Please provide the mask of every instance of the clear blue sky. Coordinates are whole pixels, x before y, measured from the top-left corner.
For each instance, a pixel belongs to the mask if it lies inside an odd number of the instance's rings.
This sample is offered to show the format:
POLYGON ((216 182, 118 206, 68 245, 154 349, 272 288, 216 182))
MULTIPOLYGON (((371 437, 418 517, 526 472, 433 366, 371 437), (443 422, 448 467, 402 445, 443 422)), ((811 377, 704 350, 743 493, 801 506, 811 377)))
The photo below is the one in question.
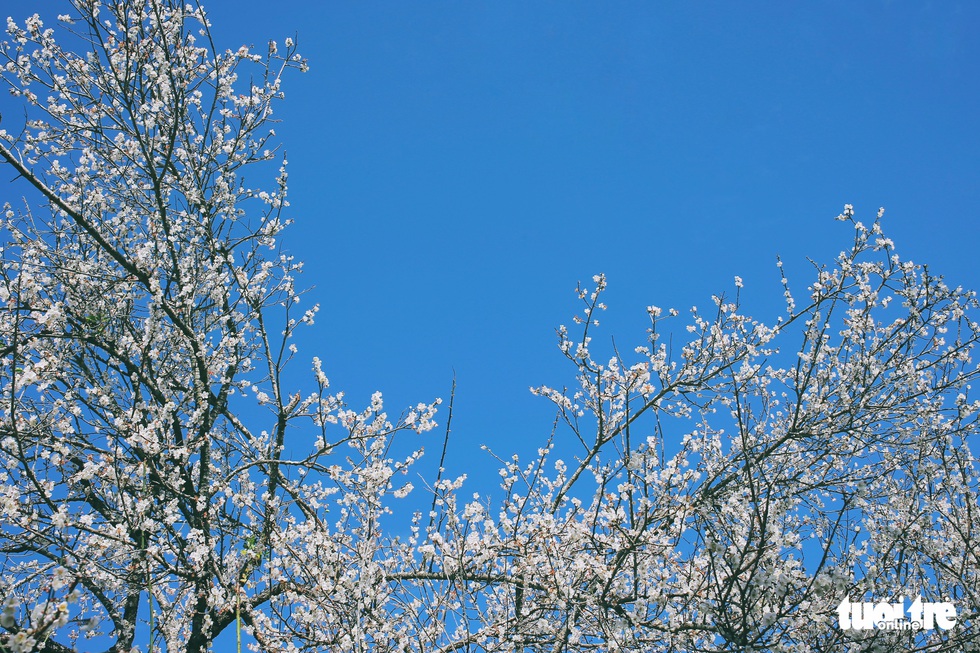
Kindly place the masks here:
MULTIPOLYGON (((476 447, 486 442, 502 453, 533 450, 546 440, 554 413, 549 403, 528 394, 529 385, 574 385, 573 371, 555 348, 554 328, 579 309, 571 290, 598 271, 608 274, 610 307, 596 342, 615 341, 625 352, 644 341, 645 307, 706 305, 711 294, 730 290, 736 273, 746 280, 743 295, 754 316, 771 320, 782 310, 774 256, 781 254, 797 287, 809 283, 806 256, 828 262, 848 243, 850 229, 832 220, 848 202, 867 223, 885 205, 885 228, 902 256, 928 263, 955 284, 980 288, 975 256, 980 198, 980 4, 972 2, 460 2, 319 2, 207 1, 219 43, 229 47, 297 37, 311 72, 289 76, 277 130, 289 155, 294 226, 282 235, 286 248, 308 263, 304 281, 322 307, 318 323, 300 342, 301 365, 317 354, 331 379, 359 409, 376 389, 384 391, 392 410, 448 393, 455 369, 458 383, 451 468, 472 473, 484 467, 476 447)), ((34 8, 5 0, 5 12, 22 17, 34 8)))
POLYGON ((579 309, 571 292, 578 281, 604 271, 610 282, 607 313, 596 340, 629 349, 643 343, 647 304, 685 308, 709 304, 710 294, 731 290, 733 275, 745 277, 745 300, 757 317, 772 319, 782 310, 775 256, 780 253, 798 287, 810 283, 806 257, 828 262, 847 245, 852 232, 833 219, 847 202, 870 224, 878 207, 886 206, 885 228, 902 256, 926 263, 953 283, 980 288, 976 257, 980 196, 980 3, 864 2, 414 2, 267 2, 235 0, 208 3, 217 34, 228 46, 296 36, 311 71, 288 78, 278 131, 288 151, 294 225, 283 240, 307 265, 305 280, 322 306, 319 323, 301 341, 301 354, 322 356, 328 376, 359 406, 378 388, 394 408, 448 393, 454 369, 458 382, 451 466, 473 473, 482 466, 475 447, 486 442, 502 453, 532 451, 546 440, 554 413, 549 403, 528 394, 529 385, 574 385, 573 371, 555 347, 554 328, 579 309))

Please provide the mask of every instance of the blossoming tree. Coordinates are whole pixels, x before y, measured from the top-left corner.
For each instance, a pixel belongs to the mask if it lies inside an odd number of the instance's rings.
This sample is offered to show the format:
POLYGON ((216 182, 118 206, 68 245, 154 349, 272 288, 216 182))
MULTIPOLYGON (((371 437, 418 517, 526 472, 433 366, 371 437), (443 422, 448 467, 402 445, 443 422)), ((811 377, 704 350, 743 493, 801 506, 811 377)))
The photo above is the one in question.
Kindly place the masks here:
POLYGON ((306 67, 290 39, 261 53, 216 49, 203 8, 168 0, 74 0, 54 31, 37 16, 7 23, 0 76, 26 109, 23 125, 4 117, 0 155, 29 199, 3 207, 0 282, 0 563, 0 651, 205 651, 234 628, 258 651, 807 651, 980 650, 972 624, 980 590, 980 524, 975 463, 971 453, 980 404, 972 395, 977 297, 898 257, 877 221, 862 226, 848 206, 840 218, 853 227, 853 243, 797 295, 784 278, 786 314, 768 325, 742 314, 738 289, 672 331, 677 313, 649 307, 650 330, 642 347, 600 356, 593 344, 605 278, 578 292, 585 306, 573 329, 559 328, 559 347, 578 373, 574 390, 535 389, 555 404, 562 424, 532 462, 501 458, 501 489, 475 496, 462 477, 433 479, 406 538, 385 530, 396 499, 422 494, 401 478, 422 452, 393 455, 396 432, 431 430, 438 401, 389 417, 378 394, 358 413, 333 392, 316 358, 306 389, 286 387, 295 329, 314 320, 316 307, 303 311, 294 279, 301 265, 279 251, 276 236, 286 223, 286 162, 276 156, 270 119, 285 70, 306 67), (870 596, 891 600, 901 596, 954 603, 957 621, 928 624, 918 630, 846 629, 836 620, 840 602, 870 596), (283 441, 288 430, 310 434, 307 455, 287 458, 283 441), (243 170, 271 179, 266 189, 246 186, 243 170))

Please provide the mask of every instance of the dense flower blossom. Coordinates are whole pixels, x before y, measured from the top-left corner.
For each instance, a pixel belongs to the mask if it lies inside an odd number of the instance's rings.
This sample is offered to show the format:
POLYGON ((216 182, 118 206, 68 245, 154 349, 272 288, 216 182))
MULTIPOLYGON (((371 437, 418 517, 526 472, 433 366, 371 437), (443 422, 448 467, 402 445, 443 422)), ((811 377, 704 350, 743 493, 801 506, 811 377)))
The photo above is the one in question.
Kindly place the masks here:
POLYGON ((306 69, 291 37, 261 49, 216 50, 203 8, 167 0, 75 0, 55 30, 37 16, 8 20, 0 55, 0 78, 27 109, 22 125, 5 115, 0 155, 33 194, 27 206, 2 208, 0 285, 0 649, 14 651, 128 650, 207 651, 219 635, 240 626, 247 645, 257 651, 805 651, 980 650, 972 624, 980 590, 978 475, 971 449, 978 431, 977 296, 898 256, 878 217, 866 227, 849 204, 838 218, 850 228, 849 246, 804 289, 793 288, 779 265, 786 312, 768 324, 743 312, 744 281, 685 315, 650 305, 647 339, 632 349, 603 351, 596 336, 607 280, 602 274, 575 291, 583 309, 557 332, 559 349, 575 372, 575 384, 533 388, 555 406, 559 426, 531 460, 488 451, 500 468, 500 488, 488 496, 442 468, 419 482, 420 441, 412 435, 435 429, 439 399, 391 416, 379 392, 361 409, 332 389, 320 358, 312 358, 306 386, 284 371, 299 362, 292 334, 315 319, 296 286, 301 265, 279 250, 279 234, 289 224, 286 161, 278 158, 270 121, 288 68, 306 69), (865 595, 956 601, 961 627, 917 633, 841 630, 833 622, 835 605, 865 595), (306 451, 286 447, 286 432, 310 434, 306 451), (392 527, 402 506, 416 511, 409 524, 392 527), (247 182, 266 174, 269 188, 245 187, 247 182))

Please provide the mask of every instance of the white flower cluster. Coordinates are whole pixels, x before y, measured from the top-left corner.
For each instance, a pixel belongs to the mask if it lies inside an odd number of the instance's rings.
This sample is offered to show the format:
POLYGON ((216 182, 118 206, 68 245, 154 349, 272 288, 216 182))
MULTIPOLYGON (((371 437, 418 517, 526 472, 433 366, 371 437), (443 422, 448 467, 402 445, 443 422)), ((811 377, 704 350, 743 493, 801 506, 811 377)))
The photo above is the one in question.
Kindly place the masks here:
MULTIPOLYGON (((297 330, 316 319, 297 288, 301 265, 279 250, 289 208, 285 159, 277 170, 272 116, 287 68, 305 69, 294 42, 216 52, 204 10, 161 0, 77 2, 55 29, 35 17, 9 23, 0 49, 0 75, 28 113, 24 124, 0 135, 0 159, 32 188, 45 211, 4 207, 0 217, 0 529, 4 598, 0 619, 0 650, 83 650, 86 638, 114 637, 114 650, 208 651, 224 633, 239 629, 256 650, 349 652, 575 650, 656 652, 698 650, 802 651, 828 639, 821 613, 847 595, 899 595, 908 579, 922 595, 980 595, 976 461, 971 452, 980 424, 975 348, 980 339, 978 297, 899 257, 879 222, 859 223, 850 204, 838 217, 852 226, 848 248, 795 296, 779 261, 786 313, 770 325, 745 313, 743 278, 734 277, 735 293, 714 295, 707 311, 648 308, 646 339, 622 350, 597 337, 607 280, 601 273, 575 291, 580 308, 557 338, 575 380, 532 390, 555 404, 557 419, 536 455, 495 457, 501 484, 492 494, 469 491, 467 478, 421 456, 436 422, 439 399, 390 414, 380 391, 353 408, 313 357, 308 380, 295 372, 297 330), (264 173, 271 181, 264 189, 244 185, 264 173), (61 47, 82 40, 81 55, 61 47)), ((964 628, 942 645, 949 650, 975 650, 976 635, 964 628)))

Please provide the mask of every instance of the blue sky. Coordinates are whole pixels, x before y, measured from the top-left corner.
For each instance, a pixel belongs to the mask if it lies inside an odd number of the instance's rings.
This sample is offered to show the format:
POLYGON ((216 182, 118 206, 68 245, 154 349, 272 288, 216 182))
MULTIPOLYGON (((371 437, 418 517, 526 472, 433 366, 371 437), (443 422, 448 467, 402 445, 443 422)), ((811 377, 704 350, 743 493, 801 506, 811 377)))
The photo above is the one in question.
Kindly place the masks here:
MULTIPOLYGON (((495 467, 477 448, 485 442, 501 453, 533 452, 549 435, 554 412, 547 401, 530 396, 529 385, 574 385, 574 371, 556 349, 554 329, 580 308, 571 291, 600 271, 609 277, 608 310, 595 342, 628 351, 645 340, 646 306, 704 307, 712 294, 731 290, 734 274, 745 278, 744 301, 753 315, 770 321, 783 310, 775 256, 781 255, 796 287, 810 282, 806 256, 827 263, 849 242, 850 230, 832 219, 850 202, 867 223, 885 205, 885 230, 902 256, 928 264, 952 283, 980 288, 974 253, 980 200, 980 39, 980 4, 948 2, 614 2, 281 2, 215 0, 207 3, 219 45, 227 48, 295 37, 311 71, 287 77, 277 130, 289 158, 293 226, 283 234, 283 245, 308 265, 301 284, 313 287, 307 299, 322 304, 318 322, 301 337, 297 373, 317 354, 336 388, 345 390, 354 408, 365 406, 374 390, 382 390, 392 411, 449 393, 454 371, 458 384, 449 467, 478 475, 495 467)), ((7 1, 1 13, 21 18, 34 9, 7 1)))
POLYGON ((926 263, 957 285, 980 287, 974 256, 980 195, 980 40, 980 5, 973 3, 853 2, 794 3, 654 2, 279 2, 237 1, 208 3, 219 42, 231 46, 296 36, 311 71, 288 79, 277 130, 289 155, 293 226, 283 237, 287 247, 307 264, 305 281, 322 307, 318 324, 300 341, 302 356, 320 355, 330 378, 360 407, 375 389, 383 390, 392 409, 447 394, 455 371, 458 385, 450 465, 471 474, 483 467, 476 447, 486 442, 502 453, 533 451, 549 434, 553 411, 547 401, 530 396, 529 385, 573 385, 573 371, 555 347, 554 328, 579 309, 571 291, 598 271, 608 275, 610 308, 596 340, 628 350, 644 341, 645 307, 706 305, 711 294, 731 290, 734 274, 745 278, 744 300, 756 317, 774 319, 782 309, 775 256, 781 254, 797 287, 810 283, 806 256, 827 263, 849 243, 850 229, 832 220, 848 202, 867 223, 885 205, 885 230, 902 256, 926 263))

